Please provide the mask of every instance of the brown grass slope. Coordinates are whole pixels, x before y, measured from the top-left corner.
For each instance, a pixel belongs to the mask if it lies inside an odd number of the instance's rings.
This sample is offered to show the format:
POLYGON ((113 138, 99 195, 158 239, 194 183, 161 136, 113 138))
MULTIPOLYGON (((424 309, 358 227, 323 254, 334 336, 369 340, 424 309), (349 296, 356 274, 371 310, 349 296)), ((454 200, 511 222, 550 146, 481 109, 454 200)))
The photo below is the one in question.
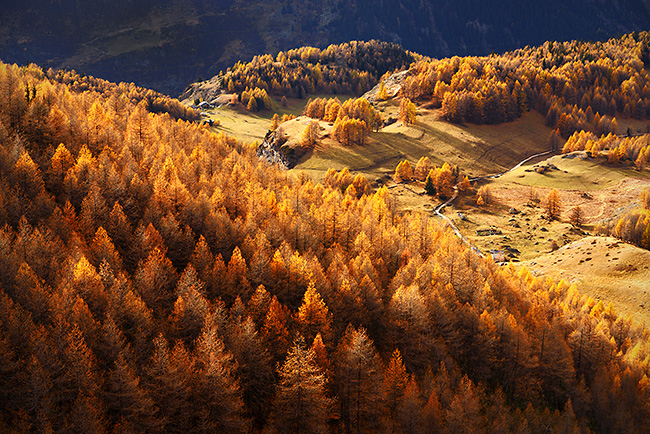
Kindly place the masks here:
POLYGON ((575 283, 580 291, 598 300, 611 301, 618 312, 629 315, 636 320, 646 325, 650 324, 650 256, 650 252, 611 237, 602 237, 588 236, 566 245, 556 251, 522 263, 535 275, 546 276, 556 279, 563 279, 571 283, 575 283))

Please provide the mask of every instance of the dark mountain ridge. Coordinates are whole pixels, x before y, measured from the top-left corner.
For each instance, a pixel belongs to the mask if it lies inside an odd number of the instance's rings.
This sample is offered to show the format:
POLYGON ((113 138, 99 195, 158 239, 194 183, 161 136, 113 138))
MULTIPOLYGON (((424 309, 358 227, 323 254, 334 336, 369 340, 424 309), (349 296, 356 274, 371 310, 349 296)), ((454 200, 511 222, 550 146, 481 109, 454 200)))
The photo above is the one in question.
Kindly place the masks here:
POLYGON ((595 1, 576 0, 527 3, 510 0, 495 2, 432 0, 369 1, 365 0, 329 2, 322 0, 218 1, 190 0, 133 1, 77 0, 36 0, 27 5, 16 0, 7 0, 0 11, 0 60, 22 64, 33 61, 45 67, 66 68, 116 81, 130 81, 171 94, 179 94, 187 84, 201 77, 210 77, 237 61, 261 54, 307 45, 322 47, 343 41, 378 39, 401 44, 404 48, 434 57, 454 55, 478 55, 505 51, 523 46, 541 44, 544 40, 601 39, 628 32, 646 29, 650 18, 650 4, 647 0, 595 1))

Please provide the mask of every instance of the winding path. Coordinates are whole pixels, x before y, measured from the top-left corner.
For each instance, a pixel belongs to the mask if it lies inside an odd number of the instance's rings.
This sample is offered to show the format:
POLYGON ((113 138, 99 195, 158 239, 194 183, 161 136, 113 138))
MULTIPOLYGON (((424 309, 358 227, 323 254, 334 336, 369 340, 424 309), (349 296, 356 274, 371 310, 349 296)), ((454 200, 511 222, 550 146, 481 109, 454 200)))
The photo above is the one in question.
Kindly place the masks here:
MULTIPOLYGON (((442 213, 446 207, 452 203, 458 196, 459 188, 458 190, 458 182, 454 187, 454 192, 453 196, 443 203, 439 205, 434 209, 434 213, 447 222, 447 223, 453 230, 458 238, 466 244, 480 256, 485 258, 485 255, 465 237, 462 235, 459 229, 451 219, 442 213)), ((551 150, 529 156, 513 167, 501 173, 471 178, 468 180, 472 182, 479 180, 492 179, 497 178, 518 168, 533 159, 554 153, 556 151, 551 150)))

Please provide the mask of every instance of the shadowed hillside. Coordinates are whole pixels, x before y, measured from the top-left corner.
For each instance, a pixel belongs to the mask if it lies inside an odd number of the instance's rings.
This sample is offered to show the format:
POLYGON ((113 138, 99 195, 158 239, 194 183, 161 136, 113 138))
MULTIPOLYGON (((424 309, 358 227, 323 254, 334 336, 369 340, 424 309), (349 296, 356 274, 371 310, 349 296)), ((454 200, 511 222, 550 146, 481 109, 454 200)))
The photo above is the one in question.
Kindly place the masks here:
POLYGON ((171 94, 179 94, 187 84, 201 77, 210 77, 241 59, 250 59, 254 54, 271 53, 305 45, 324 46, 345 41, 378 39, 401 44, 404 48, 434 57, 501 52, 523 46, 540 44, 546 40, 601 39, 644 28, 650 20, 648 1, 575 1, 519 2, 512 0, 496 2, 438 0, 356 1, 293 0, 247 1, 202 0, 116 1, 94 0, 37 0, 25 3, 14 0, 6 0, 0 10, 0 60, 21 63, 35 62, 47 67, 75 68, 79 71, 115 81, 130 81, 171 94))

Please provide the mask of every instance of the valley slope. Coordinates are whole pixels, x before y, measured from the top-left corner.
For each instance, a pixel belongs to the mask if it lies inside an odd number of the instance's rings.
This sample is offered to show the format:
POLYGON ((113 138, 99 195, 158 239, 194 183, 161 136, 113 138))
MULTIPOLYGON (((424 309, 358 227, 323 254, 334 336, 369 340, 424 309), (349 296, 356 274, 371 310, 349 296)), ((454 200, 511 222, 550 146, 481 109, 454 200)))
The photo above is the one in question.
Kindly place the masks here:
MULTIPOLYGON (((318 89, 359 91, 371 86, 374 44, 345 44, 338 48, 343 57, 370 68, 362 72, 317 64, 335 52, 303 48, 279 59, 264 56, 222 77, 233 93, 206 102, 203 122, 192 122, 198 112, 148 90, 66 73, 0 63, 0 432, 152 432, 243 433, 260 432, 480 433, 485 432, 645 433, 650 419, 650 342, 644 326, 613 305, 582 294, 578 287, 486 258, 425 212, 411 212, 395 192, 404 189, 415 202, 437 205, 451 197, 470 219, 512 217, 522 230, 543 212, 533 199, 527 212, 503 210, 517 196, 502 192, 532 183, 552 187, 579 180, 596 201, 598 188, 615 190, 624 181, 644 182, 648 138, 614 136, 619 125, 637 126, 650 98, 645 62, 648 33, 595 44, 554 43, 501 56, 418 61, 402 91, 374 107, 364 98, 305 101, 299 97, 318 89), (327 170, 319 183, 296 170, 284 171, 257 158, 257 146, 224 134, 226 129, 255 138, 267 122, 274 131, 280 151, 309 150, 301 165, 321 159, 319 171, 336 161, 382 176, 381 183, 347 170, 327 170), (505 168, 530 152, 549 147, 558 152, 563 142, 570 158, 551 157, 534 175, 529 167, 472 184, 463 173, 484 174, 492 167, 505 168), (293 70, 276 84, 270 75, 235 72, 293 70), (282 118, 270 115, 276 103, 284 110, 282 118), (401 160, 391 180, 389 164, 401 160), (397 111, 398 122, 381 119, 397 111), (473 125, 467 117, 495 125, 473 125)), ((574 271, 588 272, 598 241, 618 256, 599 263, 605 273, 633 271, 641 282, 647 274, 635 251, 606 238, 573 245, 582 258, 555 256, 574 271)), ((642 244, 644 208, 616 223, 614 231, 642 244)), ((545 219, 559 231, 565 228, 562 212, 545 219)))
MULTIPOLYGON (((456 72, 428 85, 430 94, 422 94, 423 82, 431 70, 419 65, 384 79, 393 96, 378 98, 379 85, 364 95, 374 106, 383 120, 400 118, 400 102, 408 95, 416 95, 417 111, 415 123, 387 122, 369 135, 362 145, 343 145, 335 137, 335 122, 303 116, 282 123, 275 132, 285 149, 301 149, 302 136, 309 123, 317 122, 318 139, 313 147, 298 152, 299 158, 292 163, 293 171, 304 172, 317 180, 332 182, 331 170, 349 169, 353 175, 362 174, 376 187, 387 186, 399 211, 417 211, 434 216, 434 209, 445 201, 425 194, 423 178, 409 182, 396 182, 393 177, 398 163, 408 161, 414 169, 425 156, 431 165, 439 167, 446 163, 458 168, 461 174, 475 180, 474 187, 464 192, 443 211, 454 223, 465 238, 480 251, 498 261, 521 262, 538 274, 575 282, 581 291, 614 304, 619 311, 634 314, 638 321, 648 321, 644 300, 647 281, 626 269, 613 269, 607 262, 591 261, 567 247, 597 233, 608 233, 605 227, 639 205, 639 193, 650 185, 650 179, 641 159, 647 127, 647 69, 637 62, 638 75, 628 72, 628 83, 637 82, 638 97, 620 93, 619 80, 607 92, 584 86, 571 89, 578 80, 564 71, 572 64, 578 75, 585 73, 594 78, 598 76, 597 65, 609 61, 621 68, 628 68, 644 56, 644 44, 625 38, 608 41, 610 53, 620 50, 615 55, 595 54, 600 44, 564 43, 546 43, 543 49, 532 49, 538 60, 527 51, 506 54, 500 58, 466 58, 456 62, 442 59, 437 67, 443 71, 451 62, 456 72), (514 101, 534 109, 524 109, 516 120, 495 125, 479 125, 470 122, 452 123, 445 120, 450 112, 449 98, 436 91, 440 83, 465 99, 477 71, 484 71, 487 65, 509 65, 500 77, 516 75, 518 57, 531 60, 531 67, 509 83, 526 89, 524 98, 517 97, 514 101), (574 117, 572 129, 588 128, 595 132, 602 125, 594 121, 591 104, 598 104, 594 96, 615 93, 610 104, 601 105, 606 120, 628 134, 639 136, 640 145, 627 145, 629 150, 594 153, 581 151, 559 155, 565 142, 559 131, 565 127, 560 115, 550 116, 555 107, 565 106, 568 115, 574 117), (547 195, 554 189, 559 190, 563 212, 557 221, 545 218, 547 195), (585 270, 578 272, 560 266, 553 251, 559 246, 585 270), (541 76, 545 80, 554 73, 558 81, 548 80, 558 92, 554 95, 540 96, 535 89, 541 76), (531 155, 549 152, 554 155, 536 159, 500 177, 489 179, 476 179, 488 175, 505 172, 531 155), (544 67, 534 72, 537 65, 559 61, 558 51, 562 51, 567 66, 544 67), (578 206, 583 214, 580 229, 571 224, 570 214, 578 206), (477 206, 478 191, 490 189, 491 203, 477 206), (611 156, 621 152, 623 162, 612 163, 611 156), (617 285, 628 286, 633 289, 617 293, 617 285), (488 236, 478 233, 491 228, 496 234, 488 236), (637 109, 633 114, 628 103, 633 100, 637 109), (549 98, 553 103, 541 103, 536 98, 549 98), (596 270, 597 279, 592 279, 588 270, 596 270), (629 55, 637 59, 619 61, 629 55), (578 104, 569 104, 569 95, 578 104), (466 87, 456 84, 466 80, 466 87)), ((270 110, 253 115, 242 107, 236 110, 224 107, 207 110, 207 115, 216 121, 225 120, 228 126, 215 127, 260 142, 272 123, 270 110)), ((312 100, 289 99, 289 104, 279 113, 298 115, 309 112, 312 100)), ((611 144, 635 139, 609 134, 611 144)), ((310 95, 316 100, 332 101, 335 95, 310 95)), ((342 104, 354 97, 338 95, 342 104)), ((627 244, 626 251, 645 251, 627 244)), ((599 249, 595 256, 606 255, 606 249, 599 249)), ((576 143, 577 132, 569 140, 576 143)), ((484 90, 481 99, 490 94, 484 90)))

